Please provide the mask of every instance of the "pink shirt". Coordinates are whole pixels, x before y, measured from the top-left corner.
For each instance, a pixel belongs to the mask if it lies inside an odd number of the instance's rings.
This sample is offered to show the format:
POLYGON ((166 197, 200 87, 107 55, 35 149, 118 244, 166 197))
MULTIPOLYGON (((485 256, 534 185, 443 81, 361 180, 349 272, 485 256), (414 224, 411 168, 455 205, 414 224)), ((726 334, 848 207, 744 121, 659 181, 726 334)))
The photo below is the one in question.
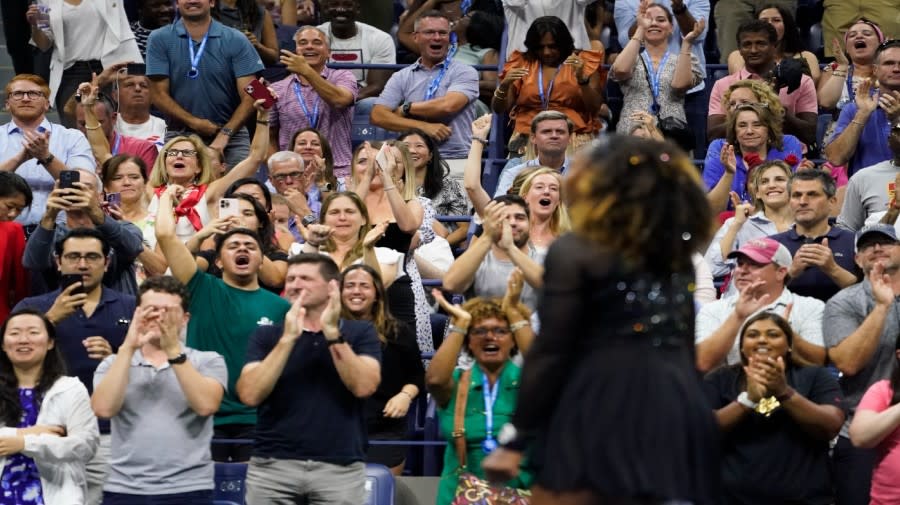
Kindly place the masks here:
POLYGON ((156 159, 158 155, 158 150, 156 146, 153 142, 139 138, 122 135, 116 133, 115 137, 109 147, 113 155, 122 154, 126 154, 139 157, 146 163, 148 179, 151 174, 156 159), (119 138, 122 141, 116 150, 116 145, 119 138))
MULTIPOLYGON (((800 87, 792 93, 788 94, 787 87, 780 89, 779 96, 782 104, 786 111, 795 115, 804 112, 818 113, 818 105, 815 84, 809 76, 804 74, 801 79, 800 87)), ((708 115, 724 115, 728 112, 722 103, 722 98, 730 85, 740 80, 749 79, 762 79, 759 75, 753 74, 743 68, 736 73, 728 75, 716 81, 711 91, 708 115)))
MULTIPOLYGON (((877 446, 878 456, 873 473, 870 492, 871 500, 870 505, 895 504, 900 502, 900 482, 897 478, 900 473, 900 429, 895 429, 877 446)), ((880 413, 889 408, 893 393, 888 380, 883 380, 875 383, 866 391, 856 410, 868 410, 880 413)))

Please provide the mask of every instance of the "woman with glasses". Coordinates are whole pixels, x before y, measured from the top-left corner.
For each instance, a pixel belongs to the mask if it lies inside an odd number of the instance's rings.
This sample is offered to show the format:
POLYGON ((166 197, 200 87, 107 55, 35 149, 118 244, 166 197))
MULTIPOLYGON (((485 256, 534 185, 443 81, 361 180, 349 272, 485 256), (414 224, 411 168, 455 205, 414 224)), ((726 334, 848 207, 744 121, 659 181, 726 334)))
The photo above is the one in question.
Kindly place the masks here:
POLYGON ((708 198, 715 212, 733 209, 729 193, 735 192, 740 202, 751 202, 752 198, 747 189, 747 182, 753 169, 765 161, 774 159, 787 160, 793 172, 804 158, 804 147, 801 141, 792 135, 786 135, 782 133, 781 119, 765 104, 746 103, 737 106, 728 113, 726 120, 726 138, 715 140, 709 145, 703 171, 703 180, 709 190, 708 198))
MULTIPOLYGON (((698 59, 692 52, 692 45, 706 27, 703 18, 696 22, 692 31, 685 35, 676 56, 668 45, 673 29, 673 16, 669 10, 660 4, 647 4, 642 2, 637 15, 636 30, 611 67, 612 79, 620 83, 624 97, 624 103, 617 129, 621 132, 630 132, 633 123, 641 121, 635 113, 648 111, 659 119, 675 118, 685 123, 686 119, 684 107, 685 94, 702 80, 703 73, 698 59)), ((689 149, 693 146, 683 146, 689 149)))
POLYGON ((268 124, 269 111, 262 106, 264 100, 258 100, 253 104, 257 111, 257 127, 252 142, 249 156, 234 167, 223 177, 214 180, 207 148, 200 138, 195 135, 174 137, 164 145, 154 165, 147 187, 147 195, 150 200, 148 211, 154 222, 159 204, 159 197, 169 185, 173 184, 183 188, 176 193, 175 212, 177 217, 176 234, 182 241, 186 241, 210 221, 211 216, 218 216, 216 206, 226 190, 234 181, 254 175, 259 165, 266 159, 269 139, 268 124))
MULTIPOLYGON (((501 300, 476 297, 467 301, 462 306, 449 304, 439 290, 431 291, 435 298, 451 318, 450 329, 425 374, 426 387, 436 402, 441 432, 448 441, 436 504, 441 505, 449 504, 455 492, 461 464, 457 446, 454 442, 454 416, 462 389, 466 391, 463 423, 465 446, 465 470, 482 479, 486 477, 481 467, 481 461, 497 447, 497 439, 501 426, 510 421, 515 410, 521 370, 511 359, 518 353, 527 353, 534 337, 529 321, 530 311, 519 300, 524 279, 519 271, 510 275, 508 294, 501 300), (475 360, 468 371, 455 367, 461 351, 475 360)), ((509 479, 505 484, 518 488, 528 488, 531 482, 531 475, 523 470, 517 477, 509 479)))
POLYGON ((695 367, 692 253, 709 240, 713 218, 691 158, 673 144, 619 135, 605 138, 578 153, 565 180, 573 232, 560 237, 551 246, 546 259, 543 294, 539 303, 540 333, 525 358, 513 423, 502 428, 497 439, 499 446, 483 463, 491 480, 504 481, 518 472, 526 451, 536 469, 531 505, 656 504, 671 503, 718 504, 716 493, 718 475, 717 430, 695 367))

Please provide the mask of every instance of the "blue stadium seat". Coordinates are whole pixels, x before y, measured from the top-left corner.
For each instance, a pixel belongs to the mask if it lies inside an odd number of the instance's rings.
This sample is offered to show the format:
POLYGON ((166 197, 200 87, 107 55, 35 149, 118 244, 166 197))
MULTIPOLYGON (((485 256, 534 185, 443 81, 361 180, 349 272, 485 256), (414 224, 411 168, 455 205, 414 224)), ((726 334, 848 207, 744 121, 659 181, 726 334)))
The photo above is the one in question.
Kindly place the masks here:
POLYGON ((365 486, 366 492, 364 505, 394 505, 394 478, 389 469, 382 465, 370 463, 366 465, 366 481, 365 486))
POLYGON ((815 23, 810 28, 805 41, 808 50, 816 54, 823 54, 824 48, 823 32, 821 23, 815 23))
POLYGON ((248 465, 245 463, 233 463, 215 462, 215 477, 214 500, 229 503, 244 505, 245 490, 245 483, 248 465))
MULTIPOLYGON (((423 470, 423 476, 440 476, 443 465, 443 457, 446 446, 439 446, 429 445, 424 447, 423 470)), ((425 442, 434 441, 442 441, 443 439, 440 433, 440 428, 436 410, 436 404, 433 399, 429 398, 425 421, 424 438, 425 442)))
POLYGON ((368 115, 360 115, 354 114, 351 125, 351 142, 353 150, 360 144, 366 141, 376 141, 389 139, 397 137, 390 132, 382 128, 376 126, 372 124, 368 115))
POLYGON ((445 336, 448 326, 449 319, 445 314, 432 313, 430 315, 430 319, 432 330, 433 345, 435 349, 439 348, 445 336))
POLYGON ((214 500, 212 505, 240 505, 240 504, 230 501, 214 500))
POLYGON ((820 112, 818 116, 817 124, 816 137, 816 143, 819 148, 820 152, 824 149, 825 143, 825 139, 824 139, 828 126, 833 119, 832 113, 826 113, 820 112))

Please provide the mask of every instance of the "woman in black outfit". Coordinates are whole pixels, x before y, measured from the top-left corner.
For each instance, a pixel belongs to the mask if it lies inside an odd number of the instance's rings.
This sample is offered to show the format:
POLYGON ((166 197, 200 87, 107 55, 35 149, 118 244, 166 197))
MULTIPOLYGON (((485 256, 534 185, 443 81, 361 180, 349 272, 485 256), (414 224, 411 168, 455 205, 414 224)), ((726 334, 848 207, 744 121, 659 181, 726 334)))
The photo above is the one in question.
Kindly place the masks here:
POLYGON ((685 153, 671 143, 613 135, 584 150, 572 164, 565 184, 573 232, 557 239, 550 248, 545 263, 544 289, 538 307, 542 328, 525 359, 517 411, 497 437, 501 447, 483 463, 487 474, 502 482, 517 472, 523 450, 531 446, 537 473, 531 505, 606 504, 660 504, 674 500, 700 505, 716 503, 719 471, 716 444, 717 430, 694 366, 694 308, 691 291, 694 274, 690 255, 708 242, 714 219, 696 170, 685 153))
MULTIPOLYGON (((412 327, 393 318, 387 308, 385 288, 377 272, 366 264, 355 264, 344 270, 341 279, 342 317, 348 319, 372 321, 383 347, 381 383, 375 393, 367 399, 365 408, 369 439, 378 440, 406 440, 408 433, 407 415, 411 404, 424 386, 424 370, 417 345, 414 331, 412 327)), ((390 468, 394 475, 402 475, 407 450, 406 446, 369 445, 367 462, 382 464, 390 468)))

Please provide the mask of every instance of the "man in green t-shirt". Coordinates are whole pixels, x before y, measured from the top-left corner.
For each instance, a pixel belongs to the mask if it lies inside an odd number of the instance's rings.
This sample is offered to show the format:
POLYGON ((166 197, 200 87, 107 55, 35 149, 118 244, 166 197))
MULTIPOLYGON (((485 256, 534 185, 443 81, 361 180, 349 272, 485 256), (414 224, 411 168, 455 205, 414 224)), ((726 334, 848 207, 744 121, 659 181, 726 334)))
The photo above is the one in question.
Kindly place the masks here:
MULTIPOLYGON (((290 305, 287 301, 259 286, 258 275, 263 256, 259 236, 249 229, 237 228, 216 236, 217 265, 223 271, 221 279, 198 270, 193 256, 176 235, 173 201, 184 189, 176 185, 169 185, 160 196, 155 230, 158 242, 174 277, 186 285, 191 295, 190 313, 191 319, 187 329, 187 345, 200 351, 215 351, 224 356, 228 371, 228 389, 215 418, 214 438, 248 439, 252 437, 256 421, 256 410, 241 403, 236 394, 235 384, 244 365, 248 338, 261 326, 281 324, 290 305)), ((249 461, 251 445, 247 444, 229 444, 213 447, 213 458, 218 461, 249 461)))

